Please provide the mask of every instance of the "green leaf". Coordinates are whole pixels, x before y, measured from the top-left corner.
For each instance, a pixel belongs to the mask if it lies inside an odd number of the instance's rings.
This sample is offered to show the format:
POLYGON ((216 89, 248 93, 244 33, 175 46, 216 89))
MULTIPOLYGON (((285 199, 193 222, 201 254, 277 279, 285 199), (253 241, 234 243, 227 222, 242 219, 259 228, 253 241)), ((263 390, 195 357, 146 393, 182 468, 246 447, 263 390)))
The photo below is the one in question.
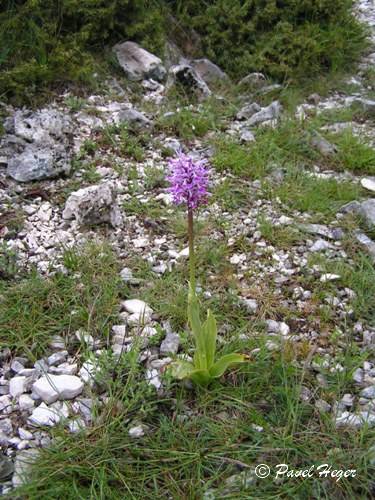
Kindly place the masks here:
POLYGON ((209 370, 195 369, 193 364, 190 362, 180 360, 171 364, 170 369, 171 375, 180 380, 184 379, 188 379, 192 380, 195 384, 204 386, 208 384, 212 379, 208 371, 209 370))
POLYGON ((203 325, 202 329, 205 338, 206 352, 207 368, 209 369, 214 364, 215 360, 216 345, 217 335, 217 328, 216 319, 209 309, 207 312, 207 319, 203 325))
POLYGON ((197 385, 206 386, 212 379, 212 378, 209 373, 208 370, 204 370, 200 369, 201 370, 195 370, 191 373, 189 377, 192 381, 194 383, 197 385))
POLYGON ((195 292, 190 285, 189 291, 188 302, 188 318, 191 329, 195 338, 196 346, 196 350, 194 358, 195 366, 198 369, 207 369, 206 349, 205 340, 205 336, 202 327, 200 319, 199 310, 199 306, 198 301, 196 297, 195 292))
POLYGON ((246 361, 246 356, 241 354, 233 353, 222 356, 210 369, 209 372, 212 378, 216 378, 220 377, 229 367, 235 364, 241 363, 246 361))
POLYGON ((190 378, 191 373, 195 371, 194 365, 190 362, 180 360, 171 364, 170 369, 172 376, 180 380, 187 378, 190 378))

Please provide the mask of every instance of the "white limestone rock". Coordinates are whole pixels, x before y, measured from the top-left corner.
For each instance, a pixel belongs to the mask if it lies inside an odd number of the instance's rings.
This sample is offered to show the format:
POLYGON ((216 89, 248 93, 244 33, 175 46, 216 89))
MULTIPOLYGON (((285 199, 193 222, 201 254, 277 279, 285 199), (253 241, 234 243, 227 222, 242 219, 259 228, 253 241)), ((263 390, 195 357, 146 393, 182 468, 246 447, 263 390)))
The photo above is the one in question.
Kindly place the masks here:
POLYGON ((33 384, 33 391, 45 402, 49 404, 59 400, 67 400, 72 399, 77 396, 82 392, 84 384, 79 377, 70 375, 56 375, 50 374, 42 377, 33 384))

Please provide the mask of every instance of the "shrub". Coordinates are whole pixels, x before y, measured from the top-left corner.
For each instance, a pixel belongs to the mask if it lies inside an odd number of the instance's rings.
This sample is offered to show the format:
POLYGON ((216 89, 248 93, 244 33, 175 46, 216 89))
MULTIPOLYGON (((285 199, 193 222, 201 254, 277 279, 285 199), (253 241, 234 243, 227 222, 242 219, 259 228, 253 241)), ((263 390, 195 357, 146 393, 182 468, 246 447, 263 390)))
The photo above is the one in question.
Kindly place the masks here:
POLYGON ((355 59, 364 44, 364 33, 362 27, 352 14, 352 0, 262 0, 212 0, 208 2, 202 2, 198 0, 173 0, 168 2, 185 28, 191 28, 200 35, 201 50, 221 66, 234 76, 242 76, 249 71, 263 71, 271 77, 297 79, 344 67, 355 59))
POLYGON ((161 50, 163 38, 163 19, 155 4, 145 0, 62 0, 58 2, 51 0, 22 0, 17 2, 11 0, 0 3, 0 96, 26 99, 24 95, 26 87, 30 96, 36 95, 49 88, 63 82, 89 82, 95 67, 93 53, 102 51, 105 46, 126 39, 141 41, 143 45, 157 52, 161 50))
POLYGON ((218 0, 203 2, 196 0, 59 0, 8 0, 0 3, 0 98, 29 101, 47 90, 68 82, 98 82, 92 75, 105 67, 104 61, 98 64, 96 54, 102 54, 105 48, 125 39, 137 41, 154 53, 162 55, 165 37, 185 37, 185 50, 195 56, 206 55, 235 77, 242 76, 250 71, 262 71, 275 78, 301 79, 330 70, 342 69, 356 58, 364 44, 364 30, 351 12, 352 0, 218 0))

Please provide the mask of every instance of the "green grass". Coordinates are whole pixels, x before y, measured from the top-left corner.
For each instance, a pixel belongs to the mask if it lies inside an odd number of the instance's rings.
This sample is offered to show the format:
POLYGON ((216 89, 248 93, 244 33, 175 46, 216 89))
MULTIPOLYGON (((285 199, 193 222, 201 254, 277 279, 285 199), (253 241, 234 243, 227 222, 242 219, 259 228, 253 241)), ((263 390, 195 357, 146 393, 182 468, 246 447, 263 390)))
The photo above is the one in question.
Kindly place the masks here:
POLYGON ((211 201, 217 203, 226 211, 231 211, 237 209, 241 207, 246 207, 251 201, 249 193, 249 189, 244 183, 240 183, 232 178, 226 178, 219 183, 216 187, 212 194, 211 201))
POLYGON ((295 228, 287 226, 276 226, 269 220, 263 216, 260 216, 258 222, 258 227, 261 233, 263 238, 273 245, 280 248, 288 248, 296 244, 302 240, 302 236, 300 232, 295 228))
POLYGON ((339 170, 348 170, 356 174, 366 174, 375 175, 375 152, 374 148, 370 146, 363 140, 353 135, 352 131, 348 130, 343 133, 332 136, 332 139, 338 148, 337 161, 339 170))
POLYGON ((202 137, 206 135, 209 130, 213 130, 217 127, 214 118, 203 113, 185 108, 183 109, 172 112, 173 114, 166 116, 161 116, 157 122, 157 128, 161 131, 165 132, 170 135, 175 135, 184 140, 190 140, 196 137, 202 137))
POLYGON ((262 178, 268 174, 275 165, 281 167, 285 165, 294 164, 298 162, 305 164, 309 164, 319 156, 311 149, 308 143, 305 125, 293 119, 285 118, 275 129, 268 127, 257 129, 255 133, 257 140, 249 145, 242 145, 231 139, 224 137, 215 140, 213 144, 215 151, 212 161, 213 166, 219 171, 227 170, 238 176, 249 179, 257 179, 262 178))
MULTIPOLYGON (((310 264, 319 264, 323 269, 322 273, 331 273, 339 275, 340 279, 338 282, 340 287, 347 287, 355 292, 355 297, 351 302, 356 318, 365 318, 372 324, 374 324, 375 312, 375 271, 373 263, 370 257, 362 253, 358 248, 354 252, 348 248, 352 260, 351 264, 340 259, 330 260, 318 255, 314 255, 310 260, 310 264)), ((336 291, 337 283, 316 283, 314 288, 318 291, 336 291)))
POLYGON ((107 151, 109 150, 122 157, 126 157, 138 161, 142 161, 145 157, 145 149, 150 143, 151 140, 150 135, 144 132, 140 133, 136 133, 132 131, 125 125, 110 125, 103 128, 97 139, 97 143, 107 151))
POLYGON ((0 302, 0 344, 34 357, 43 353, 49 341, 54 334, 69 336, 81 328, 96 336, 106 339, 109 331, 111 319, 117 311, 119 296, 117 263, 111 251, 106 247, 92 245, 83 251, 67 250, 64 255, 64 265, 70 271, 66 274, 58 273, 48 278, 43 278, 35 272, 23 277, 18 281, 0 282, 0 291, 3 298, 0 302))
MULTIPOLYGON (((49 448, 44 450, 33 470, 29 483, 17 492, 22 497, 65 498, 130 499, 156 498, 201 499, 209 489, 216 489, 215 498, 356 498, 370 497, 371 473, 368 464, 369 458, 366 451, 375 432, 365 429, 357 432, 334 429, 329 419, 319 415, 310 403, 302 403, 298 396, 300 385, 310 385, 309 379, 282 355, 270 355, 262 349, 257 358, 209 389, 193 392, 167 380, 168 395, 157 399, 150 388, 146 387, 134 354, 129 354, 114 370, 110 402, 100 411, 97 424, 82 435, 69 436, 61 429, 55 431, 56 437, 62 436, 49 448), (280 483, 274 482, 275 465, 286 462, 293 470, 328 463, 335 469, 357 469, 356 477, 338 482, 317 477, 306 480, 286 479, 280 483), (247 487, 241 482, 225 496, 226 480, 235 474, 248 473, 259 463, 266 463, 271 467, 272 475, 247 487), (128 430, 134 420, 149 426, 149 431, 143 439, 133 440, 128 435, 128 430), (260 433, 252 428, 253 423, 262 426, 265 430, 260 433)), ((337 375, 330 375, 330 390, 345 390, 345 386, 337 375)))
POLYGON ((315 220, 324 220, 328 217, 334 216, 340 207, 346 203, 360 198, 362 190, 359 186, 348 181, 338 181, 333 178, 327 179, 321 179, 299 170, 290 169, 285 176, 284 182, 279 185, 272 186, 271 182, 265 184, 265 194, 270 200, 277 196, 284 203, 289 210, 296 210, 311 213, 315 220))

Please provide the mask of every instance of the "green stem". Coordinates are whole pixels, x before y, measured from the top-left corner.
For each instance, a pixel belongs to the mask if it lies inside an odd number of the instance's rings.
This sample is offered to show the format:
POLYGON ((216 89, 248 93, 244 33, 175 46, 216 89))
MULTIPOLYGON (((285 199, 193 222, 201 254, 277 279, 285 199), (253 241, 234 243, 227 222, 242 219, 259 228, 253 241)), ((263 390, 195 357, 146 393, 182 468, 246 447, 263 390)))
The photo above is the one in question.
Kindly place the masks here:
POLYGON ((193 214, 193 210, 188 208, 188 227, 189 249, 189 257, 190 279, 190 285, 195 294, 196 283, 195 280, 195 265, 194 242, 194 235, 193 214))

